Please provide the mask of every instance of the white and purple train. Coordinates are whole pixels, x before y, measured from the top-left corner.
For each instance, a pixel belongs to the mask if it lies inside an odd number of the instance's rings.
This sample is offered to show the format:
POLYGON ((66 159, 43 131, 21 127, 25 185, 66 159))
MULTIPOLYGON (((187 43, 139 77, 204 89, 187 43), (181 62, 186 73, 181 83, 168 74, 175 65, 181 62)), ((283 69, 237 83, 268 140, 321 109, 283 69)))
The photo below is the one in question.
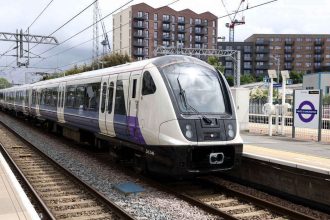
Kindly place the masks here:
POLYGON ((12 111, 48 123, 56 132, 80 142, 90 142, 109 147, 111 154, 121 158, 134 160, 137 168, 159 173, 172 175, 201 174, 231 169, 240 163, 243 145, 239 132, 234 105, 229 87, 224 77, 211 66, 201 60, 186 56, 165 56, 118 66, 59 78, 0 90, 0 104, 2 109, 12 111))

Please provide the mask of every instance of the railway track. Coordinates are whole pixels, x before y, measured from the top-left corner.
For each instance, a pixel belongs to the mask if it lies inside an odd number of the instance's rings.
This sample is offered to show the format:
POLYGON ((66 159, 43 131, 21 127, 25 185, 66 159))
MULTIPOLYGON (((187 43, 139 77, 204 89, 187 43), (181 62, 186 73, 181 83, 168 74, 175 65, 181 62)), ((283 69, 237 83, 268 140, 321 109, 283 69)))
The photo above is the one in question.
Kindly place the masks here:
POLYGON ((106 198, 93 188, 87 185, 68 170, 62 167, 35 147, 14 131, 4 124, 0 122, 0 126, 8 131, 8 135, 12 135, 12 141, 10 145, 4 145, 0 143, 0 148, 1 152, 14 170, 19 179, 23 181, 25 186, 29 191, 37 202, 42 210, 42 219, 136 219, 111 201, 106 198))
POLYGON ((287 208, 253 196, 226 187, 214 181, 214 177, 204 177, 186 182, 184 181, 168 183, 166 186, 167 190, 171 191, 182 199, 213 214, 224 218, 225 219, 235 220, 240 219, 251 219, 255 220, 260 219, 265 219, 280 220, 285 219, 308 220, 316 219, 314 218, 287 208))

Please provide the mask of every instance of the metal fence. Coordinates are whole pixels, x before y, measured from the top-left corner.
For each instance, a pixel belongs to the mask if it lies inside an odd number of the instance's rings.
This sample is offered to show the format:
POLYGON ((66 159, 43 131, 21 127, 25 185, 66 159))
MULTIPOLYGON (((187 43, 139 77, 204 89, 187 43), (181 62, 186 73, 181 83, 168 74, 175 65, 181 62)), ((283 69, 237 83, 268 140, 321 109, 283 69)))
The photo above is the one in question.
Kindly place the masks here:
MULTIPOLYGON (((249 106, 249 131, 253 133, 268 134, 269 127, 268 122, 269 119, 267 115, 263 113, 263 103, 251 103, 249 106)), ((282 118, 281 111, 279 114, 278 121, 276 115, 273 115, 272 120, 272 131, 273 135, 281 135, 284 133, 285 136, 292 136, 292 130, 293 122, 292 113, 292 109, 289 110, 283 121, 282 118), (284 132, 281 131, 282 125, 282 120, 284 123, 284 132)), ((323 105, 322 110, 322 131, 321 142, 330 142, 330 105, 323 105)), ((296 132, 295 134, 297 139, 307 140, 311 140, 318 141, 318 129, 300 128, 296 128, 296 132)))

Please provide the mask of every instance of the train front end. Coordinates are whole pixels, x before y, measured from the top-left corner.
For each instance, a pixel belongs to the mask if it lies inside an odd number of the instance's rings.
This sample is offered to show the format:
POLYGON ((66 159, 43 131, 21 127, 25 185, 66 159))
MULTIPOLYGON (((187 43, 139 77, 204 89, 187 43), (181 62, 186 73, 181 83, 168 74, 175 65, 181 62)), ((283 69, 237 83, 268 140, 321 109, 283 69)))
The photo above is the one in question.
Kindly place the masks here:
POLYGON ((160 145, 155 150, 161 158, 160 159, 164 163, 150 164, 150 168, 155 169, 156 172, 162 172, 177 176, 180 175, 194 175, 205 174, 232 169, 240 164, 243 146, 239 131, 233 100, 228 84, 222 74, 206 63, 196 58, 181 56, 170 56, 165 59, 160 59, 155 63, 162 77, 172 104, 173 111, 175 115, 175 120, 164 121, 160 126, 159 133, 159 141, 160 145))

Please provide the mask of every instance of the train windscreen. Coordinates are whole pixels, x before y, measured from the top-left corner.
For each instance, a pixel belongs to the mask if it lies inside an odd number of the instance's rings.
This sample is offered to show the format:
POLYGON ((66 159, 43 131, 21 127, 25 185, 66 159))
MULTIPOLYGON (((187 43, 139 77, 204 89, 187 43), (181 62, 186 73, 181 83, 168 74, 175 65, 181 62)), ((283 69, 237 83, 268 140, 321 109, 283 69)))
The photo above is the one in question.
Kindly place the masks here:
POLYGON ((217 72, 207 67, 192 63, 176 63, 161 68, 163 73, 168 80, 175 96, 175 98, 182 113, 201 113, 220 114, 226 111, 223 94, 219 77, 217 72))

